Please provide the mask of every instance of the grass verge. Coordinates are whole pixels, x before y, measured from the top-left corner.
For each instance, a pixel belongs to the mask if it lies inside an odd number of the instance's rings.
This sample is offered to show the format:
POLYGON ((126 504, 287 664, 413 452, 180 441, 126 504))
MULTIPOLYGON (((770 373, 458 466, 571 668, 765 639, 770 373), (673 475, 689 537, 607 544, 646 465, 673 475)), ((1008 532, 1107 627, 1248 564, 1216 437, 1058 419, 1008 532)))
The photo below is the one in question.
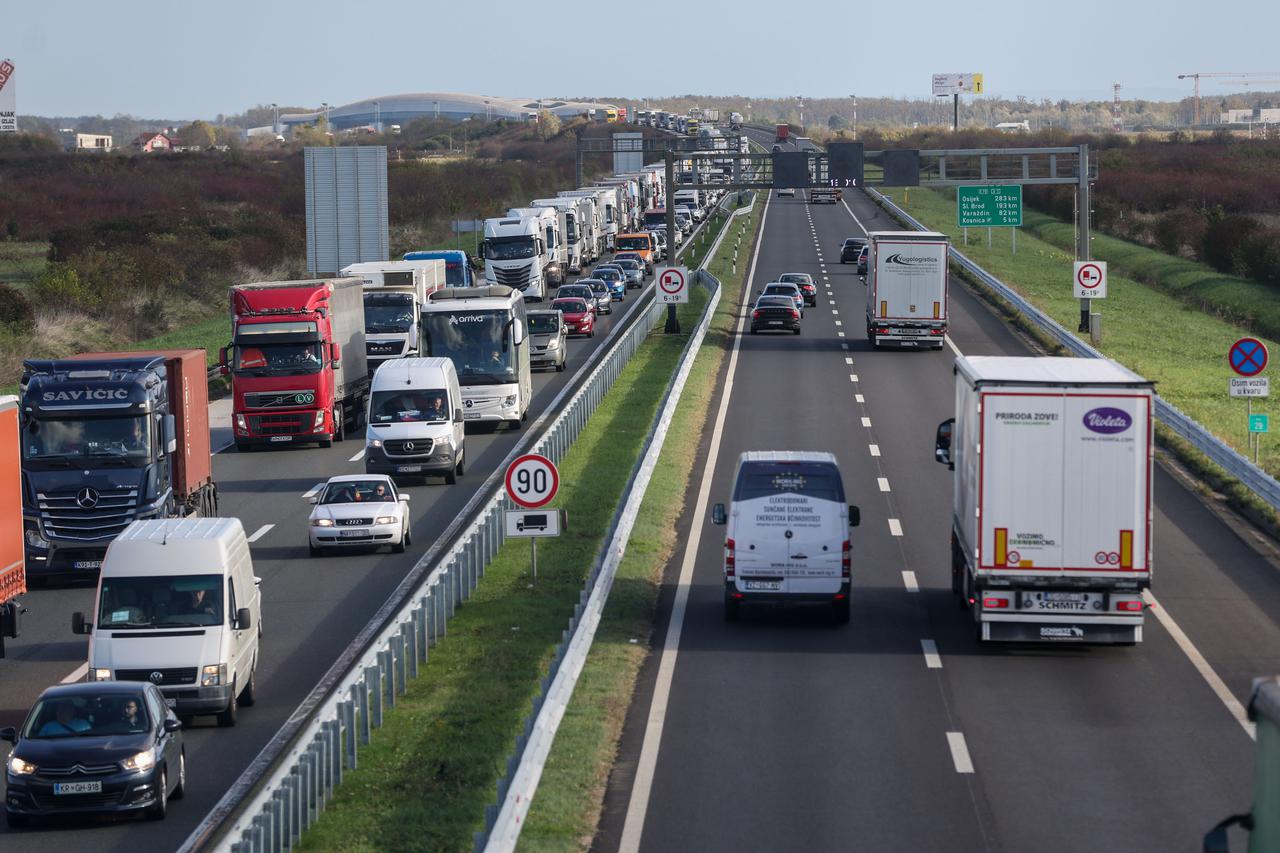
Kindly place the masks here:
MULTIPOLYGON (((588 849, 596 831, 606 785, 639 672, 649 651, 653 620, 664 568, 676 548, 676 522, 685 510, 685 497, 695 466, 698 442, 678 437, 701 435, 715 394, 721 365, 728 351, 739 306, 738 299, 747 263, 733 274, 731 260, 739 227, 736 223, 709 268, 722 283, 724 291, 693 367, 641 508, 587 661, 562 720, 520 838, 520 849, 531 851, 575 851, 588 849)), ((763 208, 763 196, 748 219, 742 251, 749 253, 763 208)))
MULTIPOLYGON (((508 542, 488 569, 483 582, 449 625, 449 635, 431 654, 423 676, 411 683, 361 756, 359 768, 347 774, 332 803, 302 840, 302 850, 396 850, 469 851, 514 743, 566 625, 687 337, 655 334, 640 348, 560 465, 561 483, 559 502, 572 522, 566 535, 541 543, 537 587, 530 586, 528 545, 519 541, 508 542)), ((681 306, 681 324, 691 329, 706 302, 706 292, 695 288, 690 305, 681 306)))

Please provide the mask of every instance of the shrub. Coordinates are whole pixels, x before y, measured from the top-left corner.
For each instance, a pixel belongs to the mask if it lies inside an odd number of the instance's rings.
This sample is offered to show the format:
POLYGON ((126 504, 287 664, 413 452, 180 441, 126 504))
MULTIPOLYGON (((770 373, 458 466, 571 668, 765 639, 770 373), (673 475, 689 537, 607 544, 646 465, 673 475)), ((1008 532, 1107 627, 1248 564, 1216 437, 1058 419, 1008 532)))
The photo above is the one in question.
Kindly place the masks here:
POLYGON ((1208 225, 1204 217, 1186 208, 1178 208, 1161 215, 1156 221, 1154 227, 1154 235, 1157 245, 1165 252, 1172 255, 1181 255, 1186 247, 1196 248, 1201 245, 1208 225))
POLYGON ((1246 275, 1258 281, 1280 286, 1280 229, 1259 229, 1250 234, 1243 241, 1239 249, 1240 260, 1246 275))
POLYGON ((31 298, 45 308, 64 309, 92 307, 96 302, 95 294, 91 290, 80 278, 75 269, 68 264, 59 262, 49 263, 44 271, 30 286, 31 298))
POLYGON ((33 307, 27 298, 19 291, 7 285, 0 284, 0 325, 14 332, 21 333, 28 332, 34 327, 35 317, 33 307))
POLYGON ((1202 260, 1221 272, 1232 274, 1242 273, 1243 263, 1241 256, 1242 247, 1252 233, 1260 227, 1257 221, 1245 216, 1229 214, 1213 222, 1206 228, 1199 252, 1202 260))

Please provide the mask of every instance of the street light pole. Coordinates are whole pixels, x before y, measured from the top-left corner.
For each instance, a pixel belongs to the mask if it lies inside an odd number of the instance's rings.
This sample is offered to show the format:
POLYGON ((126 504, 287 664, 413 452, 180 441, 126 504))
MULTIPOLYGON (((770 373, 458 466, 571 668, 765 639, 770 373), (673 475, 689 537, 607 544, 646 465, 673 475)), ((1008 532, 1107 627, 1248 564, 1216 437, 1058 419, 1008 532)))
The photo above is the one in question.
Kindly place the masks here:
POLYGON ((279 123, 279 116, 278 105, 272 102, 271 106, 273 110, 273 134, 279 134, 280 130, 279 123))
POLYGON ((857 99, 856 95, 852 94, 850 96, 853 101, 853 137, 855 141, 857 138, 857 99))

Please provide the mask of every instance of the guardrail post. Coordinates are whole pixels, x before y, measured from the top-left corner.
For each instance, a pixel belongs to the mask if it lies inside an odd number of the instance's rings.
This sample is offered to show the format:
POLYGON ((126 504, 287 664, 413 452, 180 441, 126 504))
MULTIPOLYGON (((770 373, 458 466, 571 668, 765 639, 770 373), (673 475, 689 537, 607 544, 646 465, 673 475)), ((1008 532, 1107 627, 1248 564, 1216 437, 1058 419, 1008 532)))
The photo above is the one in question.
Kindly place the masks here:
POLYGON ((394 708, 395 700, 394 645, 388 641, 388 647, 377 652, 379 666, 382 671, 381 690, 381 701, 385 703, 385 708, 394 708))
POLYGON ((343 745, 344 741, 341 718, 333 720, 328 723, 330 730, 329 753, 330 771, 330 792, 331 796, 334 788, 341 784, 343 776, 343 745))
POLYGON ((427 620, 426 629, 428 649, 437 644, 437 629, 439 598, 439 583, 432 583, 428 590, 426 600, 426 606, 427 620))
POLYGON ((371 728, 380 728, 382 724, 382 698, 381 653, 379 653, 379 662, 369 667, 366 671, 366 681, 369 687, 370 701, 370 722, 371 728))
POLYGON ((273 839, 270 849, 275 853, 280 853, 292 845, 288 830, 288 792, 286 787, 279 787, 273 793, 270 807, 273 813, 273 839))
POLYGON ((311 824, 313 820, 314 796, 314 764, 309 748, 300 755, 301 771, 301 831, 304 832, 311 824))
POLYGON ((357 765, 358 738, 357 729, 357 709, 358 705, 357 692, 359 688, 359 682, 350 688, 349 697, 346 701, 340 704, 340 711, 344 716, 343 720, 344 740, 344 755, 347 769, 355 769, 357 765))
POLYGON ((394 647, 396 660, 395 685, 397 695, 404 695, 407 689, 408 670, 409 665, 406 659, 412 653, 403 622, 400 630, 394 637, 395 643, 394 647))
POLYGON ((408 677, 414 679, 418 678, 421 655, 420 632, 421 606, 410 610, 410 620, 403 624, 402 630, 406 633, 406 642, 410 650, 407 658, 408 668, 408 677))
POLYGON ((287 846, 292 848, 301 833, 300 818, 298 806, 298 784, 300 776, 300 769, 296 764, 285 779, 283 788, 285 811, 285 835, 288 840, 287 846))

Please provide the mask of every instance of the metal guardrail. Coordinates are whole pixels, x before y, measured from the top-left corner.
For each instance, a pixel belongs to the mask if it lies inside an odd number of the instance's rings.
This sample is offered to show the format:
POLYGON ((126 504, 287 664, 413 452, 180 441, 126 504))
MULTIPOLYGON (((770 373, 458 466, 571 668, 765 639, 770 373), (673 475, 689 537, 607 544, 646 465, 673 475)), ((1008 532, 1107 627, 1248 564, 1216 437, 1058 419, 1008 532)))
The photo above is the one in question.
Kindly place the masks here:
MULTIPOLYGON (((281 853, 290 849, 323 810, 346 771, 357 767, 359 750, 371 742, 372 729, 381 727, 384 710, 392 707, 427 660, 430 650, 446 635, 448 622, 473 591, 505 539, 504 511, 515 507, 505 496, 500 465, 450 526, 420 560, 397 589, 227 793, 178 849, 183 853, 212 850, 240 853, 281 853), (467 517, 473 520, 458 532, 467 517)), ((636 308, 640 315, 600 358, 534 445, 522 440, 509 456, 536 451, 559 463, 643 341, 665 319, 666 305, 655 298, 649 305, 636 308)), ((548 408, 552 412, 571 389, 566 389, 548 408)), ((696 229, 684 246, 691 248, 696 229)))
MULTIPOLYGON (((1276 511, 1280 513, 1280 482, 1210 431, 1157 394, 1156 399, 1156 419, 1243 484, 1276 511)), ((1078 358, 1107 358, 1104 354, 1084 341, 1032 304, 1015 290, 989 273, 953 246, 950 250, 951 260, 1031 320, 1056 341, 1078 358)), ((897 218, 920 230, 931 230, 875 189, 864 188, 870 197, 897 218)))
POLYGON ((721 282, 704 269, 729 233, 734 220, 753 211, 756 199, 754 195, 750 204, 731 213, 697 271, 697 280, 711 292, 698 324, 688 340, 645 441, 645 446, 630 474, 621 501, 591 569, 562 641, 558 646, 540 695, 536 698, 498 788, 497 803, 486 808, 486 831, 477 834, 475 850, 490 853, 506 853, 514 850, 562 718, 589 653, 618 568, 626 552, 626 546, 693 363, 721 297, 721 282))

